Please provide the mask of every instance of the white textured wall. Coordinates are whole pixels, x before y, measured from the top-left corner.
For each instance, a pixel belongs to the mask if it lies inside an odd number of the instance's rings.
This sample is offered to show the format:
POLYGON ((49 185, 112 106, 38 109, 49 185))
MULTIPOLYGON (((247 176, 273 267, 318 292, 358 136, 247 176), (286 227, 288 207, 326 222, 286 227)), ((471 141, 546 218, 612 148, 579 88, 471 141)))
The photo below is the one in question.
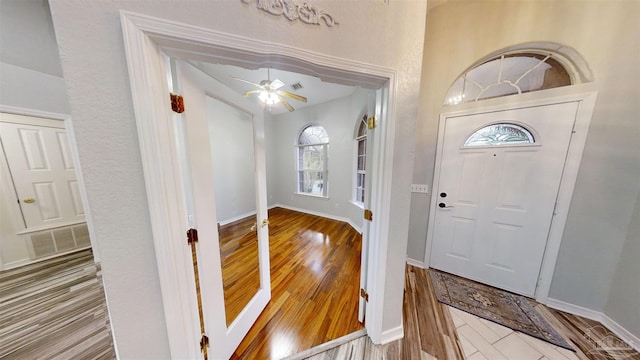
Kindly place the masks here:
POLYGON ((640 338, 640 229, 640 191, 636 200, 635 210, 632 216, 633 221, 629 229, 620 259, 615 272, 609 296, 604 312, 631 333, 640 338))
POLYGON ((52 0, 50 4, 77 137, 78 148, 95 229, 96 240, 100 246, 106 293, 119 355, 123 358, 166 358, 169 352, 149 218, 118 10, 123 9, 193 25, 311 50, 316 52, 398 69, 398 100, 397 113, 391 115, 396 123, 396 140, 393 163, 389 165, 393 175, 390 209, 392 216, 389 232, 381 236, 390 239, 387 255, 384 295, 383 330, 396 328, 402 324, 403 279, 409 211, 409 188, 413 163, 414 133, 422 55, 426 5, 425 1, 392 1, 388 3, 365 1, 315 1, 314 5, 334 15, 341 24, 336 27, 314 26, 291 22, 257 10, 254 2, 245 5, 240 1, 128 1, 90 2, 75 0, 52 0))
POLYGON ((207 105, 209 128, 209 137, 211 141, 211 153, 213 165, 217 223, 227 223, 256 210, 254 142, 252 117, 245 113, 217 99, 207 97, 207 105))
POLYGON ((54 31, 47 0, 2 0, 0 4, 0 62, 17 66, 37 72, 62 78, 62 71, 54 31))
POLYGON ((43 73, 26 68, 6 63, 0 62, 0 104, 9 106, 60 114, 69 114, 69 108, 64 79, 59 77, 43 73))
MULTIPOLYGON (((626 240, 628 249, 638 249, 629 245, 628 234, 640 224, 640 218, 633 213, 640 186, 640 140, 640 100, 640 66, 640 27, 640 1, 559 1, 549 2, 527 1, 458 1, 452 0, 430 10, 427 22, 421 92, 417 147, 413 181, 432 184, 439 113, 445 110, 441 105, 450 84, 471 64, 490 53, 515 44, 538 41, 556 42, 572 47, 584 56, 595 77, 593 86, 599 92, 564 233, 549 297, 598 311, 604 311, 615 278, 617 297, 634 298, 635 303, 616 301, 616 321, 625 321, 622 314, 638 312, 637 287, 617 284, 635 279, 637 285, 637 266, 629 266, 627 257, 623 265, 618 266, 626 240)), ((409 257, 419 260, 424 258, 428 197, 416 193, 412 199, 411 230, 409 257)))

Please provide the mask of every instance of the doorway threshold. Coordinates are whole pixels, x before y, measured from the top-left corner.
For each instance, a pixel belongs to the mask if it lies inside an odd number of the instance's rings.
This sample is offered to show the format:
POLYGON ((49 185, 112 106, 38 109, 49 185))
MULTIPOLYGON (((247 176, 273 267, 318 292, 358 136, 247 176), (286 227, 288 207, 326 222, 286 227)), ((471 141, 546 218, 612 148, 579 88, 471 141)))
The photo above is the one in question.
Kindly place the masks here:
POLYGON ((284 360, 300 360, 305 359, 340 346, 359 338, 367 335, 367 331, 363 328, 339 338, 332 340, 296 354, 290 356, 283 359, 284 360))

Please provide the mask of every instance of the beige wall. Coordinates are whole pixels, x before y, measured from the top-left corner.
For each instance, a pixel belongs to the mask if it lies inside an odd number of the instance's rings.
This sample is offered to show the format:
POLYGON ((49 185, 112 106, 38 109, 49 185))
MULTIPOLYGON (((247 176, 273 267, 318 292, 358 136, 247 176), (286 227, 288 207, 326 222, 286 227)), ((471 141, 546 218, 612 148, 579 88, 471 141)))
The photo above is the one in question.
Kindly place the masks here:
POLYGON ((404 266, 409 213, 409 188, 413 163, 414 133, 420 77, 426 6, 426 1, 392 1, 387 4, 381 1, 314 1, 314 5, 334 15, 341 24, 332 28, 295 23, 257 10, 255 0, 245 4, 239 0, 219 1, 143 1, 129 0, 92 2, 68 0, 52 0, 50 4, 67 88, 80 159, 95 231, 95 239, 100 248, 106 294, 118 351, 121 358, 166 358, 169 353, 146 195, 119 16, 119 11, 123 9, 201 27, 297 47, 329 55, 398 69, 398 103, 396 117, 396 142, 392 167, 392 200, 389 205, 392 216, 389 232, 381 235, 390 239, 388 248, 383 253, 386 257, 385 283, 380 295, 384 297, 383 330, 396 329, 402 325, 402 305, 404 266))
MULTIPOLYGON (((603 311, 610 293, 613 279, 637 279, 638 263, 617 266, 626 240, 628 249, 637 251, 637 247, 629 246, 628 233, 640 223, 640 218, 633 213, 640 186, 640 118, 640 45, 640 1, 494 1, 452 0, 430 10, 427 21, 413 183, 432 183, 439 113, 447 110, 441 106, 449 85, 471 64, 490 53, 515 44, 543 41, 560 43, 573 48, 585 58, 596 78, 591 87, 599 92, 568 217, 549 297, 597 311, 603 311)), ((423 261, 429 197, 413 194, 408 253, 410 258, 423 261)), ((623 321, 624 314, 638 311, 637 290, 625 290, 625 286, 617 286, 615 290, 635 299, 634 304, 617 302, 616 321, 623 321)))
POLYGON ((640 337, 640 220, 640 194, 639 192, 636 202, 635 210, 632 216, 633 221, 630 227, 622 253, 613 280, 609 297, 605 309, 605 313, 633 334, 640 337))

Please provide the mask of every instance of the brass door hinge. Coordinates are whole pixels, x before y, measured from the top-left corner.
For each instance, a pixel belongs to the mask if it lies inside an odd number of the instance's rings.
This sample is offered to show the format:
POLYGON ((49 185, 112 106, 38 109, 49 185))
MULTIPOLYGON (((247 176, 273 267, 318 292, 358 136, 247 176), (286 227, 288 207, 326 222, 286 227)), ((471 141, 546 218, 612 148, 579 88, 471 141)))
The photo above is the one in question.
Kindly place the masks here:
POLYGON ((366 302, 368 302, 369 296, 369 295, 365 290, 361 288, 360 291, 360 297, 364 298, 366 302))
POLYGON ((173 111, 177 113, 183 113, 185 109, 184 106, 184 101, 183 96, 171 93, 170 96, 172 112, 173 111))
POLYGON ((368 129, 374 129, 376 126, 376 120, 375 116, 374 116, 367 118, 367 123, 368 129))
POLYGON ((364 212, 364 219, 370 221, 372 221, 373 215, 372 211, 368 209, 365 209, 364 212))
POLYGON ((200 348, 203 353, 204 353, 205 357, 206 358, 208 350, 207 352, 207 350, 209 346, 209 338, 204 334, 202 334, 202 336, 200 340, 200 348))
POLYGON ((198 236, 197 229, 191 228, 187 230, 187 243, 190 244, 198 242, 198 236))

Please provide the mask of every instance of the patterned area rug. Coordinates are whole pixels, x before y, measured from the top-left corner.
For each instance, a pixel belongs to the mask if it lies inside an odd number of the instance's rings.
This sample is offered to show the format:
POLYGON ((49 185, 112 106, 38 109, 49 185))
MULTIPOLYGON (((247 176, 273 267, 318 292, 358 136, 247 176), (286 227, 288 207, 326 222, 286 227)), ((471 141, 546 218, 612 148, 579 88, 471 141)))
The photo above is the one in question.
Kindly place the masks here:
POLYGON ((575 351, 539 314, 525 297, 498 289, 463 278, 429 268, 429 272, 438 301, 485 319, 489 320, 564 348, 575 351))

